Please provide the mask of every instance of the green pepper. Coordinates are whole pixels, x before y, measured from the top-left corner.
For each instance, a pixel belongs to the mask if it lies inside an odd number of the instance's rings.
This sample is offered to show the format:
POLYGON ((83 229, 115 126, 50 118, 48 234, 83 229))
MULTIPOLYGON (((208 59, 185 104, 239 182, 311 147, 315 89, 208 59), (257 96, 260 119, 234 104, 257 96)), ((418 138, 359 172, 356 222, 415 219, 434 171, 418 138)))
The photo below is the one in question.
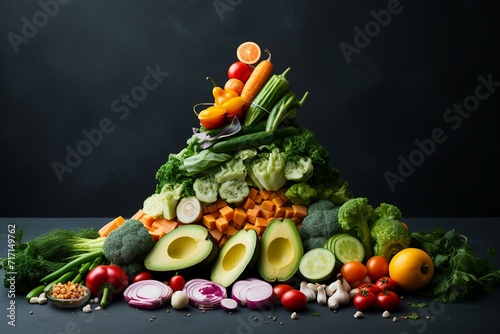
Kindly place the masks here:
POLYGON ((266 123, 266 131, 270 132, 274 132, 281 123, 287 118, 291 115, 295 115, 296 109, 300 108, 305 101, 309 93, 310 92, 306 92, 300 101, 296 97, 295 93, 288 89, 285 93, 272 108, 269 116, 266 123))

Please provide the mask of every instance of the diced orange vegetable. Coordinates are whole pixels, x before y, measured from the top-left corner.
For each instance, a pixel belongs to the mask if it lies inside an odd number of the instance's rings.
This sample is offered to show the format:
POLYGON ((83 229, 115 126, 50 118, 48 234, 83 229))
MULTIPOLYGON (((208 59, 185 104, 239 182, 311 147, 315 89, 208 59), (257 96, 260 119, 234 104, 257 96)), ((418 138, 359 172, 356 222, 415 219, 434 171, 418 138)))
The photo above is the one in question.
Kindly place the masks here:
POLYGON ((285 217, 286 209, 286 207, 284 206, 278 206, 275 211, 274 217, 278 218, 282 218, 285 217))
POLYGON ((252 187, 251 189, 250 187, 249 195, 246 197, 248 198, 254 201, 255 201, 255 197, 258 195, 259 191, 258 189, 252 187))
POLYGON ((223 217, 219 217, 221 218, 216 219, 216 227, 219 231, 223 232, 228 228, 229 224, 229 222, 223 217))
POLYGON ((224 245, 229 239, 226 235, 222 235, 221 240, 219 242, 219 246, 221 249, 224 245))
POLYGON ((214 219, 218 219, 220 216, 220 212, 218 210, 208 213, 214 217, 214 219))
POLYGON ((215 242, 219 244, 224 235, 223 233, 216 228, 212 229, 209 230, 209 231, 211 235, 215 242))
POLYGON ((211 214, 207 214, 202 217, 202 224, 208 229, 215 229, 216 227, 216 223, 215 225, 216 220, 211 214))
POLYGON ((260 204, 261 203, 263 199, 261 195, 259 194, 257 194, 254 199, 254 201, 258 204, 260 204))
POLYGON ((131 218, 131 219, 140 220, 143 216, 145 214, 143 210, 141 209, 139 209, 131 218))
POLYGON ((218 211, 217 205, 216 204, 212 204, 208 206, 207 207, 207 211, 210 212, 214 212, 218 211))
POLYGON ((296 225, 298 225, 302 223, 303 219, 302 217, 294 217, 290 218, 295 224, 296 225))
POLYGON ((226 201, 222 199, 218 199, 214 204, 216 205, 217 209, 219 209, 223 207, 228 205, 226 201))
POLYGON ((242 206, 245 210, 253 209, 255 205, 256 204, 254 200, 249 197, 247 197, 242 206))
POLYGON ((239 230, 234 227, 230 225, 226 228, 225 234, 229 237, 233 236, 236 232, 239 232, 237 231, 239 230))
POLYGON ((285 196, 286 188, 280 188, 275 192, 282 201, 284 205, 285 204, 288 202, 288 198, 285 196))
POLYGON ((260 216, 260 210, 258 209, 253 208, 248 210, 247 211, 247 221, 253 224, 255 221, 256 217, 260 216))
POLYGON ((271 191, 269 191, 265 189, 260 189, 259 192, 260 196, 264 199, 263 200, 271 199, 270 198, 273 192, 271 191))
POLYGON ((243 208, 238 207, 234 209, 234 213, 233 220, 239 227, 243 226, 244 223, 247 218, 247 214, 243 208))
POLYGON ((235 212, 233 208, 228 205, 225 206, 219 209, 219 211, 222 217, 224 217, 228 222, 232 220, 233 220, 234 214, 235 212))
POLYGON ((261 216, 267 218, 274 217, 275 213, 275 211, 268 210, 261 208, 260 213, 261 216))
POLYGON ((266 227, 268 222, 267 218, 263 217, 256 217, 256 219, 254 225, 256 227, 266 227))
POLYGON ((261 208, 269 211, 273 211, 275 207, 275 203, 271 200, 264 200, 261 204, 261 208))
POLYGON ((284 205, 284 204, 280 197, 278 196, 275 197, 271 199, 276 207, 279 207, 284 205))
POLYGON ((125 222, 125 220, 122 216, 118 216, 118 217, 114 219, 100 228, 98 232, 100 237, 106 237, 110 234, 109 233, 116 229, 120 226, 125 222))
POLYGON ((145 214, 144 214, 142 218, 139 220, 146 226, 150 228, 155 220, 152 216, 145 214))
POLYGON ((170 220, 162 217, 155 219, 155 222, 163 227, 168 231, 174 230, 176 228, 181 224, 179 222, 175 220, 170 220))
POLYGON ((294 212, 294 217, 299 217, 304 218, 306 215, 307 217, 307 207, 303 205, 292 204, 292 208, 294 212))
POLYGON ((162 238, 167 232, 163 229, 158 229, 154 231, 150 231, 149 233, 152 237, 154 242, 156 242, 162 238))
POLYGON ((284 217, 286 218, 290 218, 294 217, 294 212, 292 207, 287 206, 286 208, 285 206, 285 213, 284 217))

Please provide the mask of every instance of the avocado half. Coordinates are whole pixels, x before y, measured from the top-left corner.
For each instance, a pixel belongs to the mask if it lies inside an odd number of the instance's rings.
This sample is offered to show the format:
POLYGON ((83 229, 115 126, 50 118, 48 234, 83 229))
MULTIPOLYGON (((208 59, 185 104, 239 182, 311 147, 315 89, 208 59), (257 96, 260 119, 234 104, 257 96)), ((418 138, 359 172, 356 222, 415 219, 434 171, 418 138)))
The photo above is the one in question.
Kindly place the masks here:
POLYGON ((144 264, 147 269, 154 271, 177 271, 194 267, 203 266, 211 264, 217 256, 219 248, 213 240, 208 230, 204 227, 200 225, 183 225, 173 230, 160 239, 153 247, 144 260, 144 264))
POLYGON ((303 254, 303 247, 299 233, 297 228, 292 220, 287 218, 282 220, 277 218, 270 221, 261 238, 260 252, 258 260, 258 270, 263 279, 269 282, 273 282, 277 281, 282 282, 289 280, 297 271, 303 254))
POLYGON ((223 285, 224 287, 228 287, 252 267, 255 263, 258 257, 259 243, 259 238, 257 232, 253 229, 246 230, 242 229, 233 235, 223 246, 218 255, 212 268, 211 276, 211 280, 216 283, 223 285))

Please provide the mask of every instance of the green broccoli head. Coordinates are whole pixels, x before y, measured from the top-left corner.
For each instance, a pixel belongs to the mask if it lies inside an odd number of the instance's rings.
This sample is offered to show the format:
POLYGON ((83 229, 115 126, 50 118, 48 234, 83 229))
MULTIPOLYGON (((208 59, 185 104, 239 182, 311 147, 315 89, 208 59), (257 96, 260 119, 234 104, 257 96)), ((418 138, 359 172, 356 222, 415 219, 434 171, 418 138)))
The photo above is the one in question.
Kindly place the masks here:
POLYGON ((368 199, 363 197, 359 197, 350 199, 340 206, 338 214, 339 222, 343 230, 344 231, 357 237, 362 243, 365 250, 365 260, 372 256, 373 252, 372 247, 370 229, 370 223, 374 216, 374 208, 368 204, 368 199))
POLYGON ((386 203, 381 203, 374 211, 375 216, 375 220, 379 219, 380 218, 387 218, 397 220, 401 220, 402 218, 402 214, 399 208, 394 205, 386 203))
POLYGON ((330 201, 325 199, 322 199, 310 204, 308 207, 308 213, 321 210, 331 210, 335 208, 336 207, 335 204, 330 201))
POLYGON ((387 218, 380 218, 374 222, 371 228, 371 236, 373 244, 374 255, 382 256, 389 261, 398 252, 409 247, 411 239, 408 231, 401 222, 395 219, 387 218))
POLYGON ((142 262, 147 254, 154 245, 153 239, 144 225, 140 221, 133 219, 129 219, 122 224, 119 228, 111 232, 106 238, 103 244, 103 252, 106 258, 112 263, 120 266, 136 262, 142 262))
POLYGON ((285 193, 285 195, 292 203, 302 205, 309 205, 313 199, 317 196, 317 192, 318 191, 305 182, 301 182, 299 183, 295 183, 289 187, 285 193))
MULTIPOLYGON (((304 250, 307 251, 313 248, 324 247, 325 244, 329 237, 330 237, 343 231, 338 221, 338 215, 339 207, 335 207, 329 208, 328 201, 325 200, 320 203, 316 202, 312 211, 308 210, 308 215, 303 220, 300 228, 299 233, 303 242, 304 250)), ((330 202, 331 205, 334 205, 330 202)))

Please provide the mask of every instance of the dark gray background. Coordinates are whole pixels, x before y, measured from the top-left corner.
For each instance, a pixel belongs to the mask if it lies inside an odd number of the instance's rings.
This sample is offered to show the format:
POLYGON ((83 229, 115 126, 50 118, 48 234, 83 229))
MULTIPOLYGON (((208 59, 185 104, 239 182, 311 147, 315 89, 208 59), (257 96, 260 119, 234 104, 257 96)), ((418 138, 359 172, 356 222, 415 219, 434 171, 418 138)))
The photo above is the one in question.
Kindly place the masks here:
POLYGON ((376 27, 372 11, 386 10, 395 1, 267 1, 261 0, 179 1, 67 1, 43 0, 38 1, 1 1, 0 6, 0 103, 1 185, 0 216, 39 216, 108 217, 133 214, 156 188, 155 172, 170 154, 181 150, 197 121, 191 109, 195 103, 211 101, 211 86, 204 78, 209 75, 222 84, 226 79, 226 69, 235 60, 235 49, 243 41, 252 40, 271 50, 276 73, 292 66, 290 74, 291 88, 299 94, 310 90, 310 96, 300 113, 300 123, 313 130, 322 144, 330 151, 333 164, 350 183, 355 195, 367 197, 374 204, 389 202, 398 205, 407 217, 497 216, 497 197, 490 194, 498 189, 498 118, 500 86, 459 124, 442 119, 448 109, 473 99, 480 76, 499 83, 499 1, 401 1, 390 22, 373 33, 368 44, 348 62, 340 48, 341 43, 355 44, 356 28, 376 27), (74 149, 85 139, 83 132, 97 128, 102 119, 109 119, 113 127, 71 171, 58 179, 51 165, 56 161, 64 164, 68 146, 74 149), (445 139, 392 189, 383 175, 387 172, 398 173, 399 157, 417 157, 415 140, 426 140, 435 128, 442 128, 445 139), (112 112, 111 103, 142 84, 148 66, 169 73, 128 115, 112 112), (26 22, 39 24, 37 30, 15 48, 12 35, 23 39, 26 22))

